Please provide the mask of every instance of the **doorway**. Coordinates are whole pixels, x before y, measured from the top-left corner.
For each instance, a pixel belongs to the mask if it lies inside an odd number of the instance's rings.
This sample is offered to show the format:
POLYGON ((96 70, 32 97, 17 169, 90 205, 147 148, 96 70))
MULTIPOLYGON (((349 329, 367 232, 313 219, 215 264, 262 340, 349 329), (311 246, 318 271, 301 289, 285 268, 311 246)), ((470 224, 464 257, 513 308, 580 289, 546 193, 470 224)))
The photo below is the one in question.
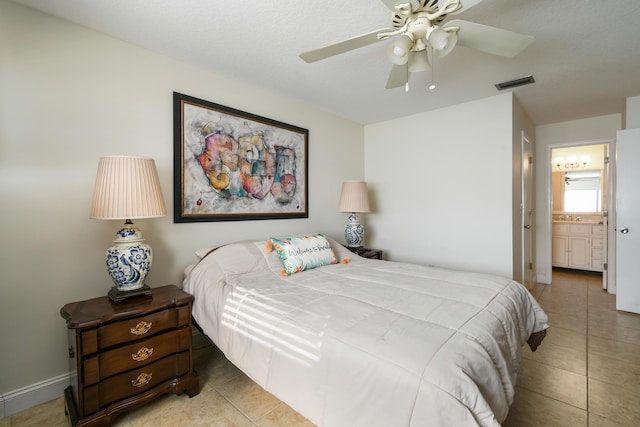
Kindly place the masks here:
POLYGON ((533 144, 531 140, 523 130, 521 133, 521 159, 522 163, 521 168, 521 206, 520 204, 522 229, 521 232, 521 280, 527 289, 532 290, 535 284, 534 261, 534 242, 532 226, 534 218, 533 211, 534 207, 533 174, 534 167, 533 144))
POLYGON ((602 273, 604 289, 609 289, 608 265, 609 251, 608 237, 609 233, 608 218, 611 188, 610 183, 609 156, 612 140, 596 140, 553 145, 548 147, 547 157, 549 164, 547 193, 549 202, 547 216, 549 223, 548 229, 550 246, 549 261, 551 283, 553 279, 553 271, 555 267, 567 268, 602 273))

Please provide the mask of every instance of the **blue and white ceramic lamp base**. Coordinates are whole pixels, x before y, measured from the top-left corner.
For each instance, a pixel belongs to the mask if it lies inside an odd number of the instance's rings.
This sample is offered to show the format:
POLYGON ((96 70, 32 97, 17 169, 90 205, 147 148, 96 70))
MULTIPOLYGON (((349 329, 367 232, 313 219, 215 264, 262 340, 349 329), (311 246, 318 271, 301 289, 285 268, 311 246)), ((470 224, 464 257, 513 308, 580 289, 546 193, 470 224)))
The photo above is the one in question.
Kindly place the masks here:
POLYGON ((150 246, 144 243, 141 232, 131 224, 125 224, 125 227, 121 229, 117 232, 114 246, 107 249, 106 256, 106 267, 118 291, 123 292, 138 290, 144 286, 144 282, 152 263, 152 251, 150 246))
POLYGON ((365 231, 363 226, 359 222, 359 218, 356 213, 352 213, 348 218, 348 222, 345 228, 345 238, 348 247, 357 248, 363 246, 364 238, 365 231))

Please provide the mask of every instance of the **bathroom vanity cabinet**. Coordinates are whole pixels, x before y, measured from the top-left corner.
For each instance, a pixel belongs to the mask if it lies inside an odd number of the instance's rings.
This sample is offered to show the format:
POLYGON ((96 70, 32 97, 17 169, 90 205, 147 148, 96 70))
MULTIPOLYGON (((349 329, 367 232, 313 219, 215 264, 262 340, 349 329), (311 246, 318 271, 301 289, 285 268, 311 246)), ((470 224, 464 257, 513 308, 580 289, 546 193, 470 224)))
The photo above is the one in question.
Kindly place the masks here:
POLYGON ((602 272, 604 263, 603 224, 572 222, 554 222, 552 225, 552 265, 555 267, 561 267, 602 272))

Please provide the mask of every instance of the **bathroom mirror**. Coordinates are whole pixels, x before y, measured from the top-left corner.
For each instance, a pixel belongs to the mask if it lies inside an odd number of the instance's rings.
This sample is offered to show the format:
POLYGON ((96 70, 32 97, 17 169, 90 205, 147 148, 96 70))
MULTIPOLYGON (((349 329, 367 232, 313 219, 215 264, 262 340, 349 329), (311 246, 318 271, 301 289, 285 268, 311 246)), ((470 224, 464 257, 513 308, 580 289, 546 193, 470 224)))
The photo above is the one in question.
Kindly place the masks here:
POLYGON ((578 171, 563 171, 553 172, 552 181, 553 211, 562 212, 602 212, 602 206, 603 205, 601 171, 599 170, 580 170, 578 171))

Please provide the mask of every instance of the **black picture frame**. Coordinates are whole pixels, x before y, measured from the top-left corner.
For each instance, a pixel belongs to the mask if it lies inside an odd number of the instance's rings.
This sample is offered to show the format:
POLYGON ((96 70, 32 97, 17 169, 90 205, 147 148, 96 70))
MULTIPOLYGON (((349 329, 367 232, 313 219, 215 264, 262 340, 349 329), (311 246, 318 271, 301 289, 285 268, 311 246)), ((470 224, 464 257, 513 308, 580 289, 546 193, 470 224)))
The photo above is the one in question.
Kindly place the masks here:
POLYGON ((174 223, 246 220, 308 218, 308 152, 309 130, 303 128, 179 93, 173 92, 174 132, 174 223))

